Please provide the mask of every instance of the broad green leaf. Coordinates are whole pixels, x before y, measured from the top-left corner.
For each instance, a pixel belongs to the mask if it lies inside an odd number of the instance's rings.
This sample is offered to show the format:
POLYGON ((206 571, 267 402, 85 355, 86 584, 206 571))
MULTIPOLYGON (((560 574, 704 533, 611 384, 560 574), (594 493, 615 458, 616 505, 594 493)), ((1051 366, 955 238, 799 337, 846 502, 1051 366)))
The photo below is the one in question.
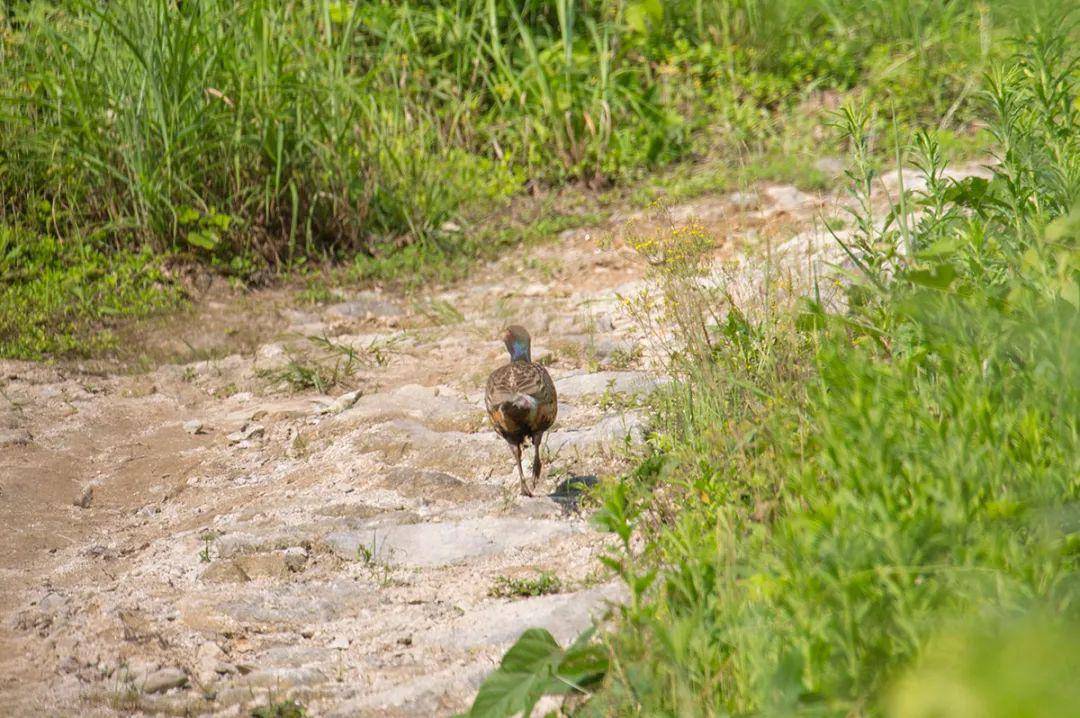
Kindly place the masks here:
POLYGON ((197 222, 200 217, 200 213, 192 207, 184 206, 177 209, 177 222, 182 226, 191 225, 197 222))
POLYGON ((663 7, 660 0, 638 0, 629 4, 626 8, 624 17, 628 27, 635 32, 645 34, 659 27, 663 20, 663 7))
POLYGON ((990 185, 987 179, 973 176, 969 176, 955 182, 945 190, 943 198, 947 201, 969 208, 979 208, 987 201, 990 185))
POLYGON ((595 630, 590 629, 581 634, 565 652, 546 629, 535 628, 527 630, 507 652, 498 668, 482 684, 468 714, 469 718, 505 718, 521 713, 527 718, 540 697, 546 694, 564 694, 575 691, 584 691, 586 686, 594 684, 606 674, 608 667, 607 651, 601 646, 589 643, 595 630))
POLYGON ((209 251, 213 251, 217 245, 218 239, 212 234, 205 231, 192 231, 187 234, 186 239, 187 243, 195 247, 209 251))
POLYGON ((963 244, 963 239, 958 236, 948 236, 918 251, 918 257, 927 259, 954 254, 959 247, 963 244))
POLYGON ((946 289, 956 277, 956 269, 950 264, 939 264, 932 270, 911 270, 904 275, 908 280, 914 284, 931 288, 942 290, 946 289))
POLYGON ((551 664, 563 651, 548 630, 540 628, 527 629, 514 645, 507 652, 500 665, 501 669, 509 671, 534 671, 551 664))
POLYGON ((205 217, 208 224, 223 230, 228 230, 231 225, 233 219, 230 215, 213 212, 205 217))
POLYGON ((563 659, 559 664, 547 692, 552 693, 564 693, 576 690, 582 690, 586 687, 597 682, 606 674, 609 664, 607 651, 601 646, 593 644, 573 647, 567 650, 563 659))
POLYGON ((536 703, 549 687, 554 670, 562 658, 564 652, 546 629, 528 629, 507 652, 498 669, 485 679, 479 690, 469 713, 470 718, 505 718, 521 712, 527 717, 536 703))

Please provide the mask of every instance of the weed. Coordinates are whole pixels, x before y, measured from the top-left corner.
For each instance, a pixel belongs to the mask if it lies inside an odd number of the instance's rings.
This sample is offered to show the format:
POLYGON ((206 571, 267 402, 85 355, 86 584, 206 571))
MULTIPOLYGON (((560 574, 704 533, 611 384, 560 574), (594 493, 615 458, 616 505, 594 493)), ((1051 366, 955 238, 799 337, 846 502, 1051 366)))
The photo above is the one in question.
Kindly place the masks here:
POLYGON ((293 392, 312 390, 324 393, 337 386, 347 386, 360 367, 384 366, 395 352, 402 339, 400 335, 387 338, 376 338, 360 349, 334 341, 325 336, 307 337, 308 349, 290 353, 288 361, 280 368, 261 370, 258 375, 275 383, 287 385, 293 392))
POLYGON ((440 299, 434 299, 413 303, 416 311, 427 318, 434 324, 440 326, 458 324, 464 321, 464 315, 448 301, 440 299))
POLYGON ((217 539, 217 534, 212 531, 205 531, 200 534, 199 538, 204 542, 204 547, 198 554, 201 563, 210 563, 212 559, 211 550, 213 543, 217 539))
POLYGON ((557 593, 561 591, 563 586, 562 581, 552 573, 543 571, 532 577, 519 577, 497 576, 487 595, 500 598, 531 597, 557 593))
POLYGON ((605 389, 598 399, 598 406, 601 411, 606 412, 613 410, 623 411, 639 407, 643 405, 643 399, 642 395, 631 392, 622 392, 616 391, 614 387, 615 378, 609 380, 605 389))
POLYGON ((320 393, 325 393, 330 389, 337 385, 339 376, 336 372, 296 356, 290 356, 289 360, 279 369, 263 371, 260 376, 279 384, 286 384, 293 392, 298 392, 313 389, 320 393))
POLYGON ((289 698, 288 700, 272 702, 266 705, 255 708, 250 714, 252 718, 305 718, 308 714, 301 704, 289 698))
MULTIPOLYGON (((521 227, 462 231, 462 215, 483 216, 518 192, 582 179, 597 188, 688 157, 713 156, 710 172, 690 163, 664 192, 671 198, 731 185, 730 165, 754 168, 736 184, 765 175, 813 186, 826 180, 813 164, 822 115, 834 94, 887 102, 902 124, 931 116, 959 136, 973 115, 976 76, 1004 56, 1003 32, 1016 24, 1018 3, 943 3, 765 0, 734 3, 675 2, 517 3, 400 2, 345 6, 329 0, 281 6, 267 0, 241 5, 215 0, 191 6, 166 0, 16 4, 0 15, 0 198, 0 213, 50 237, 108 233, 111 246, 134 252, 145 246, 208 264, 247 283, 263 276, 267 265, 302 269, 306 261, 352 257, 358 276, 415 282, 458 275, 470 262, 533 232, 552 233, 559 218, 521 227)), ((328 294, 312 289, 306 299, 326 302, 328 294)))
POLYGON ((337 299, 337 295, 329 288, 325 286, 322 282, 315 281, 310 283, 301 291, 297 295, 298 300, 303 304, 314 305, 323 305, 331 303, 337 299))
POLYGON ((382 586, 390 585, 393 569, 390 563, 393 551, 386 550, 385 539, 380 543, 376 532, 373 531, 371 545, 361 544, 357 548, 357 558, 376 580, 382 586))
POLYGON ((635 344, 629 347, 616 347, 610 354, 607 359, 607 363, 610 368, 618 370, 625 370, 630 368, 637 364, 641 359, 644 353, 644 348, 639 344, 635 344))

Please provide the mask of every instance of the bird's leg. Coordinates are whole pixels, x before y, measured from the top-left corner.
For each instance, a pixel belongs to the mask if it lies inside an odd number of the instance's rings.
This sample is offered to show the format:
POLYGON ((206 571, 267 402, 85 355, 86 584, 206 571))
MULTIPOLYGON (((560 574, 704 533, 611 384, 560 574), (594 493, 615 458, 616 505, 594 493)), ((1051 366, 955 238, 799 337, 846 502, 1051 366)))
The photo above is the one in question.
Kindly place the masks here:
POLYGON ((539 432, 531 436, 534 450, 534 456, 532 468, 533 480, 533 487, 536 488, 540 479, 542 466, 540 455, 540 449, 543 432, 539 432))
POLYGON ((511 444, 511 449, 515 457, 522 495, 531 497, 532 494, 528 487, 524 477, 521 462, 522 458, 521 453, 521 444, 511 444))

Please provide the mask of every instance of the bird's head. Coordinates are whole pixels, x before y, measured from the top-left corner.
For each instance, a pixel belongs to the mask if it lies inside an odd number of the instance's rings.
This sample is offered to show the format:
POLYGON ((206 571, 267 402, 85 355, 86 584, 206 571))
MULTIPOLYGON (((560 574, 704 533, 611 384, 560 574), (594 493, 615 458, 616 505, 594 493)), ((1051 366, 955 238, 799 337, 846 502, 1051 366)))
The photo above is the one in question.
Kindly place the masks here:
POLYGON ((502 339, 511 357, 512 361, 524 360, 525 361, 531 361, 530 348, 531 341, 528 333, 524 328, 519 325, 511 325, 504 330, 502 334, 502 339))

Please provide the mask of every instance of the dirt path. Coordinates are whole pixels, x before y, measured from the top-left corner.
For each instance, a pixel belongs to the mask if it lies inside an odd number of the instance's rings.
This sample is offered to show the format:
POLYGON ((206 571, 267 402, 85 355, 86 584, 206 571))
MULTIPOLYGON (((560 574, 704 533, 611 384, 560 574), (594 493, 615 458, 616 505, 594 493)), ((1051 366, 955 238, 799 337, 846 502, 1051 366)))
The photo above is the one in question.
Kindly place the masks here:
MULTIPOLYGON (((621 591, 595 560, 607 540, 591 528, 568 484, 616 474, 625 468, 624 445, 639 440, 648 419, 634 399, 657 385, 631 322, 620 312, 617 296, 639 290, 644 267, 616 243, 600 242, 632 217, 624 213, 606 227, 574 231, 480 269, 471 282, 420 300, 363 292, 326 307, 277 306, 274 320, 286 330, 252 352, 129 376, 97 375, 24 363, 0 363, 0 711, 7 715, 249 714, 254 707, 294 697, 314 716, 448 715, 467 707, 480 681, 522 629, 543 625, 565 642, 587 626, 621 591), (534 355, 549 363, 561 400, 558 422, 546 441, 547 468, 537 498, 520 498, 510 453, 485 423, 481 388, 488 372, 505 360, 497 331, 512 319, 534 334, 534 355), (297 352, 319 351, 306 338, 316 335, 356 351, 360 365, 345 388, 293 392, 275 378, 297 352), (489 595, 500 578, 534 577, 544 570, 561 580, 562 592, 526 598, 489 595)), ((796 265, 821 242, 821 234, 804 232, 837 201, 775 186, 673 207, 675 219, 698 217, 720 241, 720 255, 752 272, 765 247, 786 246, 796 265)))

